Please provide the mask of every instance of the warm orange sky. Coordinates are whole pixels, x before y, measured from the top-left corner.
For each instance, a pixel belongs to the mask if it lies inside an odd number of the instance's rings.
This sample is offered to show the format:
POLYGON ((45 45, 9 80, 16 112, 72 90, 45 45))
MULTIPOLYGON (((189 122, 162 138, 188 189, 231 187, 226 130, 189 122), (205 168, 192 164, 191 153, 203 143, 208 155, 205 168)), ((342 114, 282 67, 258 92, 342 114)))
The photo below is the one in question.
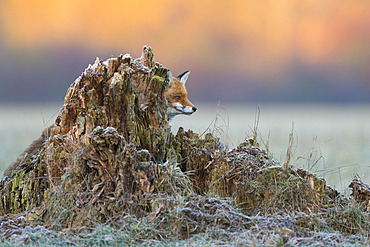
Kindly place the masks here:
POLYGON ((133 1, 69 0, 3 0, 0 4, 0 13, 3 32, 2 37, 6 45, 14 49, 36 49, 45 46, 76 45, 87 50, 120 50, 139 51, 143 44, 150 44, 168 63, 180 63, 179 56, 187 62, 195 59, 206 67, 224 66, 230 62, 241 70, 249 70, 259 73, 268 66, 284 68, 284 62, 295 52, 310 63, 322 63, 334 56, 345 56, 348 49, 356 49, 354 56, 360 56, 363 49, 368 49, 368 44, 361 41, 362 36, 370 40, 370 1, 362 0, 341 1, 333 0, 298 0, 292 1, 270 0, 255 1, 237 0, 226 1, 222 0, 183 1, 165 0, 148 1, 138 0, 133 1), (218 60, 221 54, 225 59, 218 60))
MULTIPOLYGON (((153 0, 149 1, 139 0, 31 0, 1 0, 0 5, 0 41, 7 51, 36 51, 46 49, 51 50, 55 47, 75 47, 89 54, 106 54, 115 55, 128 52, 136 57, 140 55, 142 46, 146 44, 152 46, 156 55, 156 60, 171 68, 183 68, 216 74, 225 72, 258 78, 268 83, 271 78, 276 78, 289 72, 297 61, 307 66, 330 68, 341 71, 352 67, 366 73, 370 58, 370 0, 339 1, 335 0, 227 0, 153 0)), ((367 76, 370 82, 370 72, 367 76)))

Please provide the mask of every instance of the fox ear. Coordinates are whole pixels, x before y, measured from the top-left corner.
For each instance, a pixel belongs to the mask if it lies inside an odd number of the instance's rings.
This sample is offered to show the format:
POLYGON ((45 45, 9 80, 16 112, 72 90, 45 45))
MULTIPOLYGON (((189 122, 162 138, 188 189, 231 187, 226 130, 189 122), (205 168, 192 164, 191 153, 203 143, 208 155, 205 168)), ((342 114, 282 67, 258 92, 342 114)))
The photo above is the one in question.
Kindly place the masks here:
POLYGON ((190 71, 187 71, 178 76, 176 77, 180 79, 182 84, 185 85, 186 82, 190 73, 190 71))
POLYGON ((170 86, 173 80, 172 72, 168 70, 167 75, 167 76, 168 83, 170 86))

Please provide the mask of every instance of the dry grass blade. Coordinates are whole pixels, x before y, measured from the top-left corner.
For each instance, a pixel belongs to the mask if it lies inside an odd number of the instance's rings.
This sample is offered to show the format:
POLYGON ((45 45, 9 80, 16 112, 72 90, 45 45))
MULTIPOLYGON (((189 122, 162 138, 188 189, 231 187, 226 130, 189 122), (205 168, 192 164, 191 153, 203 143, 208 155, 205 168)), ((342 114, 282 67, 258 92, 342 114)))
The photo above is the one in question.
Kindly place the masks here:
POLYGON ((317 168, 321 160, 325 166, 325 160, 320 149, 320 146, 316 144, 317 140, 317 138, 316 136, 313 140, 313 144, 310 150, 309 150, 302 155, 298 157, 297 158, 295 161, 296 163, 303 159, 304 163, 302 167, 303 167, 309 171, 311 172, 317 172, 318 169, 313 170, 315 169, 313 168, 317 168))
POLYGON ((289 135, 289 141, 287 150, 283 167, 286 169, 288 169, 290 165, 290 162, 293 156, 293 152, 294 138, 293 130, 294 132, 294 124, 292 121, 292 127, 291 131, 289 135))
POLYGON ((190 194, 195 194, 192 187, 192 183, 189 177, 183 173, 177 163, 172 163, 166 162, 166 163, 158 165, 159 173, 158 171, 159 178, 158 176, 157 189, 158 191, 167 193, 180 195, 184 196, 190 194))
POLYGON ((200 137, 203 137, 206 133, 210 133, 214 136, 220 138, 220 140, 224 143, 233 145, 232 144, 232 142, 229 136, 228 131, 230 127, 229 118, 228 116, 224 117, 222 113, 221 112, 225 113, 227 115, 227 111, 221 106, 220 101, 218 104, 216 113, 213 119, 206 129, 200 134, 200 137))
POLYGON ((253 145, 256 146, 258 145, 257 136, 258 138, 258 130, 260 115, 260 109, 257 105, 256 107, 255 118, 254 122, 253 135, 253 145))

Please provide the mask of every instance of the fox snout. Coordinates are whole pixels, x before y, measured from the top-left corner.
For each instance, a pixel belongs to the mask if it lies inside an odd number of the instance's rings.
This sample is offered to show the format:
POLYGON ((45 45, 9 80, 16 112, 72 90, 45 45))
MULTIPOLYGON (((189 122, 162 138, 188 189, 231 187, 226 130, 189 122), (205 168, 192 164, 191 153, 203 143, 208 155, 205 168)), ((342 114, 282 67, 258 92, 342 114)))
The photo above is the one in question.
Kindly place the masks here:
POLYGON ((197 107, 193 106, 191 109, 191 111, 190 115, 197 111, 197 107))
POLYGON ((197 107, 193 106, 189 106, 183 105, 180 103, 173 103, 169 106, 171 107, 177 111, 179 115, 180 114, 190 115, 193 114, 195 111, 196 113, 197 107))

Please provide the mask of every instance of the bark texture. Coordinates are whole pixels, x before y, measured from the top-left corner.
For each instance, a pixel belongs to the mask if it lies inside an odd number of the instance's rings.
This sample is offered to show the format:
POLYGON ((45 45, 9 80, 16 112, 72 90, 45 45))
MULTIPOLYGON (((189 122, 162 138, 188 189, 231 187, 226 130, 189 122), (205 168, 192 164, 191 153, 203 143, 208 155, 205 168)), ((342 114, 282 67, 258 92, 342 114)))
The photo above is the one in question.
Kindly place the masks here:
MULTIPOLYGON (((119 171, 135 167, 137 163, 136 159, 128 160, 130 156, 136 156, 136 150, 142 150, 150 156, 152 160, 165 161, 170 139, 170 128, 166 118, 166 101, 164 97, 164 91, 168 85, 167 74, 168 70, 153 60, 153 53, 150 47, 144 47, 141 58, 134 59, 128 54, 102 61, 97 58, 94 64, 89 66, 72 84, 68 90, 64 103, 54 124, 19 157, 9 168, 0 184, 2 199, 0 205, 0 214, 17 213, 34 207, 41 206, 48 194, 59 190, 64 176, 76 176, 85 178, 86 173, 96 173, 105 184, 105 191, 108 185, 118 193, 118 186, 126 192, 134 192, 132 182, 134 175, 121 174, 122 181, 116 178, 119 171), (116 155, 118 151, 125 160, 117 160, 116 155)), ((81 182, 76 179, 75 183, 81 182)))

